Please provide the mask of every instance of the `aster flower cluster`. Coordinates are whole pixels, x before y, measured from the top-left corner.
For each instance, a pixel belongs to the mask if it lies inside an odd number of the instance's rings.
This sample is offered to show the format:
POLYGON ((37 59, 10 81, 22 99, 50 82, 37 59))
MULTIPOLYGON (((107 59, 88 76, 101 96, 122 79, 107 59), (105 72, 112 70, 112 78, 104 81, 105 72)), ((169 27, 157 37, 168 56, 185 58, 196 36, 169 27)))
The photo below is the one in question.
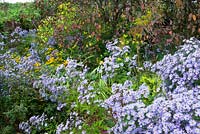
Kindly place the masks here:
MULTIPOLYGON (((132 89, 132 84, 130 81, 126 81, 122 84, 118 84, 114 83, 112 86, 112 94, 109 98, 105 100, 105 107, 111 110, 111 112, 115 120, 115 125, 110 130, 111 133, 120 134, 130 134, 134 133, 139 134, 160 134, 164 133, 175 134, 196 134, 200 133, 200 119, 199 121, 200 113, 200 89, 197 83, 195 83, 199 78, 199 74, 195 71, 199 69, 199 55, 198 57, 200 42, 192 37, 191 39, 186 41, 185 45, 173 55, 168 55, 164 57, 164 59, 158 62, 152 66, 152 70, 158 73, 162 77, 163 81, 163 92, 159 93, 154 99, 151 105, 146 105, 143 100, 149 95, 148 87, 143 84, 136 90, 132 89)), ((147 67, 149 68, 150 64, 148 62, 147 67)))
POLYGON ((28 35, 35 36, 36 32, 36 30, 35 29, 25 30, 19 27, 16 27, 14 31, 10 34, 12 38, 13 37, 16 35, 17 35, 21 37, 27 37, 28 35))
POLYGON ((36 45, 37 44, 31 43, 31 46, 29 50, 30 56, 27 57, 23 56, 22 56, 20 60, 20 64, 18 64, 17 68, 19 68, 19 70, 23 70, 23 72, 28 72, 26 71, 34 70, 35 68, 35 66, 34 65, 38 63, 38 64, 41 63, 41 59, 37 50, 35 49, 36 45))
POLYGON ((47 45, 51 45, 52 46, 56 44, 56 39, 54 37, 50 37, 48 40, 47 45))
POLYGON ((16 34, 23 37, 26 36, 27 36, 28 32, 27 30, 23 30, 22 28, 18 27, 14 28, 16 29, 11 33, 11 36, 14 36, 16 34))
MULTIPOLYGON (((95 90, 93 86, 95 85, 94 82, 90 82, 90 81, 86 79, 86 73, 88 72, 88 68, 78 61, 74 60, 68 58, 66 61, 67 65, 61 64, 53 71, 46 70, 40 75, 38 79, 32 80, 33 84, 33 88, 38 89, 41 96, 47 101, 49 100, 54 103, 57 103, 57 110, 61 112, 63 108, 67 106, 71 111, 75 111, 72 109, 77 106, 77 103, 82 103, 80 104, 86 103, 90 105, 94 100, 93 98, 98 94, 98 90, 95 90), (72 102, 66 103, 67 97, 77 97, 75 96, 71 96, 71 92, 79 94, 78 98, 77 98, 79 102, 72 102)), ((12 57, 12 52, 8 51, 1 55, 1 61, 4 66, 4 70, 1 70, 1 74, 10 78, 15 78, 11 75, 12 74, 20 80, 26 73, 35 69, 35 64, 38 63, 42 64, 41 58, 39 56, 37 49, 37 44, 32 43, 29 50, 30 56, 27 57, 23 56, 19 57, 18 61, 12 57), (5 75, 8 71, 9 75, 5 75)), ((81 121, 83 117, 73 113, 70 117, 68 122, 70 122, 70 127, 68 123, 61 123, 58 127, 58 133, 61 131, 70 131, 78 126, 80 130, 82 123, 78 124, 76 123, 81 121), (73 120, 74 124, 71 123, 73 120), (62 124, 64 125, 62 128, 62 124)), ((32 118, 26 122, 22 122, 20 125, 20 129, 27 133, 31 133, 31 130, 36 126, 31 122, 32 118)), ((100 103, 98 100, 94 103, 100 103)), ((24 78, 27 82, 29 81, 25 78, 24 78)), ((34 118, 39 116, 33 116, 34 118)), ((41 68, 44 69, 46 68, 41 68)))
MULTIPOLYGON (((26 57, 27 56, 23 56, 16 58, 18 59, 13 58, 14 53, 10 50, 9 50, 4 53, 0 54, 1 64, 2 66, 3 64, 3 70, 1 70, 1 73, 5 75, 6 76, 10 75, 6 73, 10 72, 10 74, 17 73, 22 75, 23 74, 26 72, 34 69, 34 64, 42 62, 41 61, 41 60, 36 49, 33 47, 37 44, 32 43, 30 48, 29 51, 30 55, 26 57)), ((4 49, 3 47, 2 49, 4 49)))
MULTIPOLYGON (((12 59, 13 62, 17 62, 14 64, 22 64, 18 66, 21 66, 20 69, 26 68, 30 68, 27 70, 29 70, 34 67, 31 67, 31 64, 39 63, 40 61, 40 57, 39 59, 38 53, 36 49, 37 44, 35 43, 31 43, 31 41, 36 35, 36 30, 23 30, 22 28, 18 27, 10 34, 6 35, 4 35, 0 33, 0 46, 1 56, 6 55, 8 56, 2 61, 2 65, 6 66, 8 65, 4 65, 6 59, 9 60, 10 63, 12 59), (14 61, 14 60, 17 56, 17 61, 16 60, 14 61), (21 48, 26 47, 25 50, 21 48), (29 55, 25 56, 25 55, 29 53, 30 53, 29 55), (8 58, 9 55, 10 55, 10 58, 8 58), (25 65, 22 65, 23 64, 25 65)), ((20 68, 18 67, 11 67, 14 68, 20 68)), ((6 62, 8 63, 8 61, 6 62)))
POLYGON ((45 114, 43 113, 40 117, 39 115, 37 116, 32 116, 29 120, 25 122, 21 122, 19 125, 19 129, 23 130, 25 133, 30 134, 31 134, 33 128, 37 129, 35 130, 39 130, 42 128, 40 127, 47 126, 47 124, 45 123, 47 119, 45 114))
MULTIPOLYGON (((73 131, 74 128, 78 128, 78 131, 80 131, 84 133, 84 130, 82 130, 82 126, 84 119, 82 114, 81 116, 79 112, 78 114, 75 109, 77 109, 79 104, 80 105, 84 104, 91 105, 96 104, 100 106, 100 105, 102 101, 95 97, 99 94, 99 90, 94 87, 95 86, 95 82, 88 79, 86 73, 87 75, 88 68, 81 63, 74 60, 68 58, 67 60, 68 62, 66 66, 62 64, 60 65, 56 68, 54 73, 50 73, 42 74, 39 79, 34 81, 33 86, 34 88, 39 89, 40 94, 45 100, 49 100, 53 102, 58 104, 57 106, 57 110, 61 112, 64 107, 70 108, 68 109, 72 112, 68 114, 67 113, 67 118, 66 122, 64 122, 60 123, 57 127, 56 133, 60 134, 61 132, 65 131, 69 132, 73 131), (72 102, 66 103, 66 101, 70 98, 74 98, 70 101, 74 100, 78 100, 76 102, 72 102), (75 96, 70 96, 73 95, 75 96)), ((86 113, 86 114, 90 114, 89 108, 88 110, 87 108, 86 113)))
MULTIPOLYGON (((193 117, 199 117, 200 103, 199 105, 200 99, 200 92, 199 88, 195 88, 189 92, 185 92, 181 94, 174 94, 169 98, 160 95, 156 98, 152 104, 147 106, 142 102, 141 95, 145 96, 148 95, 148 88, 143 85, 137 91, 133 91, 130 87, 126 87, 127 85, 127 81, 122 85, 118 85, 117 90, 122 90, 122 92, 115 93, 109 98, 105 101, 105 105, 110 109, 112 109, 112 113, 114 118, 116 119, 116 123, 114 127, 112 127, 110 131, 117 134, 119 133, 124 134, 130 134, 135 133, 142 134, 140 133, 159 134, 166 133, 175 134, 173 133, 180 134, 185 134, 189 133, 194 134, 198 134, 200 131, 200 122, 193 117)), ((116 88, 114 85, 113 89, 116 90, 116 88)))
POLYGON ((189 39, 191 40, 186 40, 184 45, 173 55, 170 54, 165 56, 162 60, 153 65, 152 70, 156 72, 160 75, 165 82, 164 83, 165 87, 167 91, 172 91, 173 93, 177 93, 185 91, 199 84, 200 74, 199 75, 200 69, 200 54, 199 56, 200 50, 200 41, 194 38, 189 39))
POLYGON ((129 76, 130 74, 134 72, 134 71, 137 66, 137 61, 136 63, 137 55, 131 56, 130 55, 130 48, 129 46, 125 46, 122 48, 121 49, 118 45, 117 47, 118 41, 118 40, 113 41, 115 42, 110 42, 106 44, 107 49, 110 53, 110 56, 104 58, 104 61, 102 65, 99 69, 99 73, 101 73, 103 74, 102 77, 105 81, 106 80, 109 78, 113 78, 117 76, 120 71, 123 71, 123 73, 127 73, 125 75, 129 76))
MULTIPOLYGON (((76 89, 76 85, 83 79, 85 79, 85 75, 87 71, 87 68, 83 66, 83 64, 82 63, 78 63, 76 60, 68 59, 67 58, 68 63, 66 66, 62 64, 57 67, 55 73, 53 74, 49 74, 47 73, 40 76, 39 80, 34 81, 33 86, 34 88, 38 88, 41 96, 47 100, 51 100, 53 102, 58 102, 60 103, 59 99, 64 100, 66 96, 64 96, 64 94, 68 94, 70 89, 71 90, 76 89)), ((63 107, 64 106, 59 104, 58 107, 59 110, 61 105, 63 107)))
POLYGON ((83 120, 79 115, 78 117, 78 113, 74 112, 71 112, 69 115, 69 116, 65 124, 62 123, 57 126, 56 134, 61 134, 61 132, 66 131, 73 133, 72 132, 74 128, 78 128, 81 132, 82 131, 82 134, 85 132, 80 129, 82 129, 83 121, 83 120))
MULTIPOLYGON (((1 53, 0 56, 0 65, 1 69, 0 70, 0 77, 6 79, 6 82, 10 84, 7 85, 11 86, 15 87, 15 86, 23 83, 24 84, 31 85, 32 78, 31 77, 28 73, 33 72, 37 67, 36 68, 35 64, 40 64, 41 62, 41 60, 36 49, 33 47, 35 44, 34 45, 32 44, 29 50, 30 55, 28 56, 15 56, 15 53, 10 50, 5 51, 5 53, 1 53)), ((5 48, 3 45, 2 49, 5 50, 5 48)))
POLYGON ((27 41, 23 38, 30 37, 35 37, 36 35, 36 30, 35 29, 25 30, 19 27, 16 27, 14 31, 10 34, 10 42, 7 42, 11 44, 21 42, 25 42, 27 41))
POLYGON ((110 131, 116 133, 130 133, 134 131, 138 127, 134 124, 136 124, 136 121, 141 121, 137 118, 141 117, 141 113, 139 114, 137 113, 142 112, 141 109, 145 109, 145 105, 142 101, 141 97, 145 97, 147 98, 149 94, 149 90, 147 86, 144 84, 138 89, 140 90, 134 91, 132 88, 133 83, 132 82, 127 80, 127 81, 124 82, 124 84, 118 84, 114 83, 112 86, 112 91, 113 95, 112 95, 107 99, 105 100, 104 105, 106 108, 111 109, 112 115, 115 120, 116 123, 114 127, 112 127, 110 131))
POLYGON ((90 98, 91 99, 95 97, 97 93, 95 92, 97 92, 95 88, 93 87, 92 82, 90 84, 86 78, 85 80, 81 82, 77 89, 79 93, 79 97, 78 98, 80 103, 86 103, 90 104, 91 102, 90 98))

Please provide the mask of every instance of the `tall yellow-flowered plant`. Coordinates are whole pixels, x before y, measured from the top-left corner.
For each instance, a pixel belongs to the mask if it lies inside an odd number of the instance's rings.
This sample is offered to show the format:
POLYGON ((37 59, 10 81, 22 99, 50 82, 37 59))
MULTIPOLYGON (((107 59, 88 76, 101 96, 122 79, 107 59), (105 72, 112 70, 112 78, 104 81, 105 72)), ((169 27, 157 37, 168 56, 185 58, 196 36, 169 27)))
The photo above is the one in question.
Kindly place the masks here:
POLYGON ((57 48, 53 46, 47 46, 49 39, 49 38, 54 37, 56 40, 56 45, 60 48, 63 48, 66 44, 65 39, 68 34, 69 36, 72 29, 72 25, 76 24, 78 23, 78 19, 76 19, 77 14, 76 13, 78 9, 76 5, 73 5, 69 2, 65 2, 67 3, 63 3, 57 7, 57 13, 53 16, 49 16, 42 20, 41 21, 39 27, 38 25, 37 33, 39 40, 40 44, 40 48, 42 49, 46 48, 45 50, 45 54, 47 58, 45 64, 47 65, 56 66, 62 63, 66 65, 67 65, 67 61, 63 58, 63 51, 61 51, 62 49, 59 50, 58 52, 54 53, 57 48))
MULTIPOLYGON (((71 3, 69 2, 65 3, 62 3, 62 4, 58 6, 58 8, 57 12, 55 16, 50 16, 42 20, 41 19, 41 23, 38 27, 38 34, 39 38, 42 43, 47 43, 48 39, 49 38, 53 36, 56 37, 60 37, 58 38, 57 39, 58 43, 63 43, 64 41, 64 36, 65 36, 70 32, 72 25, 77 23, 78 19, 76 19, 76 11, 79 9, 75 6, 77 5, 71 5, 71 3)), ((60 44, 60 46, 64 45, 65 44, 60 44)))

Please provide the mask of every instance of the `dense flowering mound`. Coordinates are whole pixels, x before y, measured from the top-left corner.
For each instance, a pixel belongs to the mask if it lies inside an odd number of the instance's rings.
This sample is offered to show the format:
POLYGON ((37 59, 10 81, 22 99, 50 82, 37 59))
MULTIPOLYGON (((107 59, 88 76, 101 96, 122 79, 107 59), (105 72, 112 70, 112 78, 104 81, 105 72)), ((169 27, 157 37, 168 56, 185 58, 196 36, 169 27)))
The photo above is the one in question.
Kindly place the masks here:
POLYGON ((185 91, 198 85, 200 81, 200 55, 199 56, 200 50, 200 41, 194 38, 189 39, 191 40, 186 40, 184 45, 173 55, 167 55, 160 61, 153 65, 152 70, 157 72, 158 74, 162 76, 162 78, 165 82, 164 83, 165 89, 167 92, 170 91, 174 93, 179 93, 185 91))
POLYGON ((19 51, 17 50, 19 46, 17 43, 23 44, 23 42, 26 42, 25 38, 30 37, 35 37, 35 30, 29 30, 29 31, 21 29, 20 27, 17 27, 14 32, 13 32, 8 36, 4 36, 0 34, 0 44, 0 53, 1 51, 0 58, 0 75, 1 77, 6 79, 10 79, 11 80, 7 81, 9 84, 9 86, 16 86, 15 84, 21 84, 19 81, 23 79, 24 81, 22 82, 25 82, 30 83, 30 79, 28 79, 26 78, 31 76, 27 73, 29 73, 38 67, 34 66, 37 64, 40 64, 41 60, 41 56, 40 58, 38 52, 35 48, 37 44, 33 43, 27 44, 29 45, 29 49, 25 50, 23 50, 24 55, 22 56, 18 55, 19 51), (15 83, 14 84, 10 84, 13 83, 15 83), (11 41, 10 39, 11 37, 11 41))
POLYGON ((127 81, 123 84, 116 84, 112 86, 112 95, 105 101, 105 105, 112 111, 113 116, 116 120, 116 124, 110 131, 117 134, 121 133, 126 134, 138 133, 139 134, 145 133, 143 134, 160 134, 164 133, 177 134, 196 134, 200 133, 200 88, 198 84, 199 77, 200 63, 199 55, 200 49, 200 41, 193 38, 189 39, 191 40, 187 40, 180 50, 179 50, 173 55, 166 55, 163 59, 152 66, 152 70, 162 76, 163 82, 162 86, 163 91, 156 96, 152 104, 148 105, 145 105, 142 100, 143 97, 148 97, 148 88, 144 85, 140 86, 139 90, 134 91, 132 88, 132 83, 129 81, 127 81))
MULTIPOLYGON (((58 134, 65 133, 101 133, 132 134, 199 134, 200 132, 200 73, 200 43, 197 39, 191 38, 190 40, 186 40, 184 45, 174 54, 167 55, 160 61, 152 65, 150 62, 144 62, 143 67, 137 63, 137 57, 128 46, 118 47, 118 41, 109 42, 106 46, 110 55, 104 58, 103 63, 96 69, 91 72, 84 64, 73 59, 67 58, 65 64, 62 63, 56 66, 50 66, 43 61, 42 55, 39 51, 36 44, 32 43, 29 47, 28 51, 28 55, 23 55, 19 56, 13 48, 8 49, 6 43, 2 42, 0 48, 3 53, 0 56, 0 76, 6 81, 9 88, 5 94, 2 91, 0 95, 5 96, 11 94, 13 90, 19 90, 21 83, 28 87, 29 91, 35 90, 43 103, 54 104, 55 108, 51 114, 44 110, 50 108, 46 106, 36 115, 31 113, 29 117, 25 119, 19 124, 19 128, 26 133, 40 132, 39 133, 47 132, 52 129, 53 132, 58 134), (160 78, 154 77, 158 75, 162 78, 162 85, 160 78)), ((14 34, 23 38, 28 32, 18 29, 14 34)))
MULTIPOLYGON (((105 101, 108 107, 112 109, 113 116, 115 117, 117 124, 110 130, 116 134, 119 133, 124 133, 128 134, 135 133, 141 134, 142 133, 147 133, 152 134, 150 133, 159 134, 165 133, 178 134, 185 134, 189 133, 194 134, 198 134, 200 131, 199 120, 195 120, 195 117, 199 117, 200 103, 199 105, 200 100, 199 96, 200 92, 200 88, 194 88, 188 91, 189 92, 184 92, 180 94, 172 94, 170 97, 166 96, 161 96, 157 97, 151 105, 146 106, 141 100, 142 95, 146 96, 149 92, 145 92, 146 87, 141 87, 138 91, 134 91, 133 90, 126 88, 132 86, 126 82, 125 84, 116 87, 122 89, 116 93, 112 92, 115 94, 105 101)), ((115 87, 113 87, 113 90, 116 90, 115 87)))

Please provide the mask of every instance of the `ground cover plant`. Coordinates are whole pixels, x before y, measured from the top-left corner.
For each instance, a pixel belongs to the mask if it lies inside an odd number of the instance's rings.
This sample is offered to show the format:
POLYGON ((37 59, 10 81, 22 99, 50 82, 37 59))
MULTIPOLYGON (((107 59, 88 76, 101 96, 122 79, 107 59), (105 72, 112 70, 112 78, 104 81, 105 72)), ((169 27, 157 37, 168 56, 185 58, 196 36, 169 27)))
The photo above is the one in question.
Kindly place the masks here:
MULTIPOLYGON (((198 2, 193 1, 189 3, 183 0, 175 0, 170 3, 166 1, 131 1, 127 0, 123 1, 92 1, 88 0, 78 1, 57 1, 36 0, 33 4, 28 12, 34 11, 39 13, 37 25, 33 28, 30 24, 25 27, 25 23, 11 30, 6 25, 5 21, 3 25, 5 28, 0 34, 0 133, 4 134, 19 133, 35 134, 39 133, 58 134, 88 134, 92 133, 97 134, 170 134, 196 134, 200 133, 200 58, 199 53, 200 49, 199 32, 199 15, 198 2), (180 21, 176 20, 181 11, 185 11, 181 17, 180 21)), ((18 17, 14 17, 12 21, 18 21, 18 17)), ((12 6, 17 7, 22 5, 18 4, 12 6)))

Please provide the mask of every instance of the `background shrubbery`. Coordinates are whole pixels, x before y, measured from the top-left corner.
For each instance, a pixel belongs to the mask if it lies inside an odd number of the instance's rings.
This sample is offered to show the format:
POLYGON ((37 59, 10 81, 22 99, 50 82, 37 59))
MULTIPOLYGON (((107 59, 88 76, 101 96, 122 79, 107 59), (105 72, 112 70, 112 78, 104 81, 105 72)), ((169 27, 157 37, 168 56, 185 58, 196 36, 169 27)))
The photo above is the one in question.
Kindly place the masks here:
POLYGON ((115 0, 111 1, 103 0, 37 0, 33 3, 15 4, 2 3, 0 13, 0 58, 0 133, 6 134, 15 133, 89 133, 186 133, 196 134, 200 133, 199 78, 199 53, 200 43, 198 40, 200 33, 200 5, 199 1, 177 0, 170 1, 150 0, 137 0, 133 1, 129 0, 115 0), (191 37, 196 37, 184 41, 191 37))
POLYGON ((36 28, 37 24, 41 17, 39 9, 38 11, 33 4, 27 3, 22 4, 18 3, 17 4, 1 3, 0 8, 0 17, 1 15, 0 22, 0 31, 3 32, 11 32, 18 26, 22 27, 24 29, 31 29, 36 28))

